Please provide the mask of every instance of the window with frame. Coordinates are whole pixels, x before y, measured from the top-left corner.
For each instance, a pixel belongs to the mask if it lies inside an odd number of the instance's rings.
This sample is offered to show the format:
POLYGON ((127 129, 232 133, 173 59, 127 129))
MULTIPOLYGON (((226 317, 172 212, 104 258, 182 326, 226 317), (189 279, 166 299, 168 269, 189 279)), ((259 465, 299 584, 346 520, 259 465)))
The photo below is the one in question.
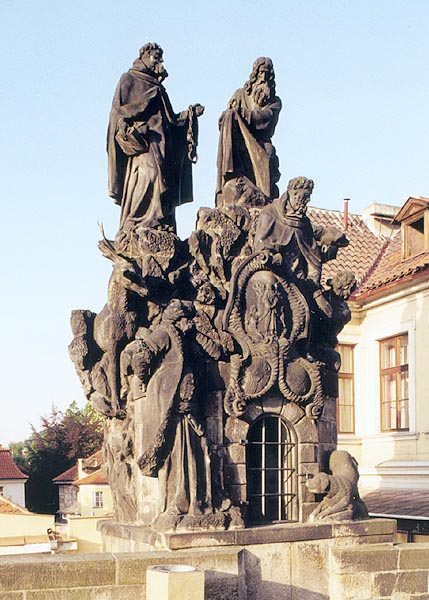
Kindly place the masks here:
POLYGON ((341 367, 338 376, 337 421, 337 427, 338 433, 355 433, 354 386, 354 346, 350 344, 338 344, 337 349, 341 357, 341 367))
POLYGON ((402 224, 403 247, 402 254, 403 258, 407 258, 418 254, 428 249, 429 249, 429 235, 428 211, 422 212, 420 212, 404 220, 402 224))
POLYGON ((93 493, 93 508, 102 508, 103 506, 103 492, 101 491, 96 491, 94 492, 93 493))
POLYGON ((264 415, 252 424, 249 430, 246 448, 247 493, 249 504, 248 508, 249 522, 256 523, 286 521, 298 521, 297 462, 297 444, 291 427, 281 418, 275 415, 264 415))
POLYGON ((408 389, 409 377, 408 354, 408 334, 403 334, 387 338, 380 341, 380 382, 381 404, 381 431, 409 431, 409 394, 408 389))

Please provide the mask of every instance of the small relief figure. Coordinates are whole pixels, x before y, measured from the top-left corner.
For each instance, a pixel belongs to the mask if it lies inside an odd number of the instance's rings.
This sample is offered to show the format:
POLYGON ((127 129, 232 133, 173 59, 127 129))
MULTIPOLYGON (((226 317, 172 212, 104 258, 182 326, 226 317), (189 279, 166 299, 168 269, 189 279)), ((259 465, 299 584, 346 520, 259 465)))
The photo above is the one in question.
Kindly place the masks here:
POLYGON ((341 359, 339 354, 335 349, 338 343, 338 335, 351 318, 351 312, 347 300, 356 287, 356 278, 352 272, 345 270, 337 273, 331 278, 326 281, 328 289, 323 292, 324 297, 330 305, 332 310, 332 316, 328 319, 325 314, 321 311, 313 317, 312 339, 312 356, 317 359, 325 363, 327 367, 336 372, 340 369, 341 363, 341 359))
POLYGON ((285 301, 282 302, 282 297, 278 280, 272 272, 268 271, 258 271, 250 280, 246 293, 247 298, 246 305, 249 307, 245 314, 245 327, 251 339, 256 342, 264 342, 268 344, 274 339, 277 339, 286 333, 285 308, 285 301))
POLYGON ((104 237, 98 244, 103 255, 113 261, 113 270, 109 282, 107 303, 98 314, 87 311, 72 311, 71 324, 74 337, 69 347, 69 351, 84 388, 86 396, 96 410, 108 417, 125 417, 125 407, 120 400, 120 381, 119 362, 121 352, 134 337, 145 312, 145 306, 141 303, 147 294, 147 287, 137 262, 117 252, 113 243, 104 237))
POLYGON ((203 114, 204 108, 198 103, 177 115, 173 111, 168 95, 162 83, 168 74, 163 65, 163 50, 158 44, 148 43, 143 46, 131 69, 121 77, 114 96, 110 118, 107 143, 109 174, 109 194, 121 207, 120 231, 131 230, 138 224, 154 227, 171 227, 175 232, 175 207, 192 200, 192 163, 196 162, 197 130, 197 118, 203 114))
POLYGON ((196 341, 209 357, 216 360, 224 359, 235 350, 231 335, 224 331, 222 325, 223 311, 218 308, 218 298, 215 289, 207 279, 197 277, 193 277, 192 283, 196 288, 196 297, 194 301, 196 312, 194 319, 195 335, 196 341))
POLYGON ((278 197, 277 183, 280 177, 278 158, 271 140, 275 130, 281 108, 281 101, 275 94, 275 75, 271 58, 261 57, 255 61, 249 79, 241 89, 237 90, 230 100, 227 109, 221 116, 219 121, 220 133, 217 164, 218 173, 217 188, 217 205, 224 204, 220 196, 227 181, 238 178, 253 185, 268 198, 278 197))
POLYGON ((224 211, 204 207, 199 209, 196 229, 189 238, 188 242, 189 252, 192 258, 191 270, 195 276, 198 270, 208 279, 215 288, 220 297, 225 301, 227 293, 233 259, 240 249, 244 235, 248 230, 250 219, 249 211, 245 207, 235 206, 224 211))
POLYGON ((331 453, 329 464, 331 475, 323 472, 318 473, 312 478, 306 481, 306 486, 313 494, 327 494, 309 517, 309 522, 320 521, 356 520, 368 517, 366 506, 360 498, 357 485, 359 477, 357 461, 347 452, 338 450, 331 453))
MULTIPOLYGON (((109 282, 107 303, 94 319, 94 340, 104 353, 102 360, 103 365, 101 369, 105 376, 108 399, 111 409, 105 413, 109 416, 122 416, 124 407, 120 405, 119 384, 120 379, 119 368, 120 354, 128 342, 132 340, 138 328, 144 311, 140 301, 147 296, 147 287, 136 262, 117 252, 113 244, 105 238, 99 242, 99 247, 104 256, 113 261, 113 270, 109 282)), ((97 375, 97 368, 94 368, 94 380, 97 375)), ((102 403, 98 402, 99 410, 102 403)))
POLYGON ((127 415, 124 420, 116 419, 106 419, 104 426, 103 461, 107 479, 109 483, 114 501, 114 511, 116 520, 124 522, 134 522, 137 518, 137 500, 135 470, 136 466, 134 454, 134 430, 133 425, 134 413, 132 405, 127 411, 127 415))
POLYGON ((160 487, 161 511, 156 525, 163 528, 175 528, 185 516, 197 520, 206 514, 212 513, 210 459, 203 427, 200 420, 196 380, 189 344, 185 336, 191 329, 195 312, 192 302, 173 299, 164 310, 159 326, 153 331, 139 329, 139 339, 131 343, 123 353, 122 367, 142 379, 145 392, 143 399, 143 453, 138 462, 144 476, 158 477, 160 487))

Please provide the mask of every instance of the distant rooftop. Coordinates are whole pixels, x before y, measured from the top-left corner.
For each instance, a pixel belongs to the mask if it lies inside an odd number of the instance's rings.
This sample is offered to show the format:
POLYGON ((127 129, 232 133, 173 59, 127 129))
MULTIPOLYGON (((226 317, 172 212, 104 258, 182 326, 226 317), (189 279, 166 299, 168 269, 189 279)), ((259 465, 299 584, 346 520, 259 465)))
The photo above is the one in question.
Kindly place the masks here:
POLYGON ((429 519, 429 490, 415 489, 382 488, 377 490, 361 489, 360 494, 366 505, 370 514, 377 515, 381 515, 395 518, 429 519))
POLYGON ((416 276, 429 268, 429 249, 407 258, 402 258, 402 245, 401 231, 398 229, 402 216, 410 205, 417 205, 423 209, 429 208, 429 202, 427 198, 418 198, 409 198, 402 208, 388 205, 373 204, 363 211, 363 215, 348 214, 346 224, 344 213, 340 211, 333 211, 309 206, 308 215, 313 224, 317 226, 333 226, 345 232, 350 243, 347 247, 339 248, 336 260, 328 262, 323 266, 322 277, 323 282, 341 270, 351 270, 355 275, 358 283, 356 291, 352 294, 352 299, 359 301, 360 297, 394 283, 407 280, 416 276))
POLYGON ((108 483, 104 471, 100 469, 85 477, 73 482, 73 484, 77 486, 86 485, 99 485, 108 483))
POLYGON ((13 461, 11 454, 9 449, 4 447, 0 445, 0 480, 9 480, 13 479, 18 480, 27 480, 28 476, 23 473, 17 466, 13 461))
POLYGON ((28 515, 33 514, 25 508, 14 502, 8 498, 0 496, 0 514, 23 514, 28 515))

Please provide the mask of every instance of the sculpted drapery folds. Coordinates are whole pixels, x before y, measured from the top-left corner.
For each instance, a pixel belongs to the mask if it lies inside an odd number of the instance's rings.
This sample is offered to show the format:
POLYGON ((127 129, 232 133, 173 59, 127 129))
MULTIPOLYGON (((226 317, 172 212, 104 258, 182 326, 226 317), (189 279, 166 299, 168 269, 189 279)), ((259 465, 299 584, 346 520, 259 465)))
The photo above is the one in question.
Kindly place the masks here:
POLYGON ((192 162, 196 162, 197 126, 197 117, 203 113, 204 108, 199 103, 176 115, 174 111, 162 82, 168 75, 163 66, 163 52, 158 44, 149 43, 141 48, 139 57, 128 72, 121 77, 114 96, 110 117, 107 142, 109 175, 109 195, 122 207, 120 225, 120 230, 130 230, 137 224, 153 227, 170 226, 175 230, 175 207, 192 200, 192 162))
POLYGON ((281 101, 275 94, 275 76, 272 62, 269 58, 261 57, 256 60, 253 66, 252 73, 242 89, 237 90, 229 102, 228 108, 221 116, 219 121, 220 131, 217 165, 218 170, 217 189, 217 205, 221 205, 221 196, 224 185, 233 178, 246 178, 270 199, 278 196, 278 189, 276 185, 280 177, 278 165, 278 159, 271 141, 278 119, 281 108, 281 101))
MULTIPOLYGON (((306 213, 313 187, 313 181, 302 176, 290 180, 286 192, 279 198, 277 184, 280 174, 272 139, 282 105, 276 94, 273 64, 269 58, 257 58, 248 81, 232 97, 220 119, 216 208, 200 207, 195 231, 183 242, 175 232, 175 207, 192 200, 192 163, 196 161, 197 119, 205 109, 197 104, 175 115, 162 81, 168 76, 163 66, 163 51, 157 43, 144 45, 131 69, 121 77, 113 100, 108 133, 109 193, 121 207, 120 227, 114 242, 103 237, 99 249, 113 264, 106 304, 98 314, 88 310, 73 311, 72 322, 74 337, 69 350, 89 401, 106 419, 104 449, 107 476, 113 491, 116 519, 122 522, 143 527, 145 539, 151 546, 155 532, 241 528, 255 511, 249 509, 252 472, 268 482, 275 469, 251 467, 251 428, 263 416, 264 431, 279 416, 276 457, 288 453, 286 466, 279 465, 275 496, 284 504, 275 520, 296 520, 298 507, 313 501, 297 478, 285 494, 276 494, 285 485, 284 472, 300 475, 315 471, 327 448, 336 447, 334 399, 339 358, 334 349, 339 331, 352 316, 346 302, 356 280, 347 271, 322 283, 322 264, 335 257, 338 247, 348 244, 344 234, 333 227, 313 227, 306 213), (283 430, 283 419, 291 424, 283 430)), ((353 480, 345 481, 340 472, 334 481, 340 492, 352 490, 353 480)), ((264 464, 270 450, 254 440, 264 464)), ((346 500, 346 518, 353 514, 346 500)))
POLYGON ((320 282, 322 266, 322 254, 321 247, 318 241, 323 235, 323 228, 318 228, 315 232, 309 219, 306 215, 307 206, 309 202, 314 185, 313 181, 304 177, 297 177, 289 181, 287 190, 281 197, 262 209, 255 235, 255 251, 269 250, 273 255, 275 262, 282 266, 282 271, 288 280, 304 284, 306 294, 313 297, 318 306, 329 318, 332 314, 332 310, 329 304, 323 296, 320 282))
POLYGON ((210 462, 207 444, 199 415, 196 375, 191 366, 189 343, 186 339, 186 334, 192 327, 192 322, 195 312, 192 302, 173 299, 164 311, 160 324, 154 331, 140 330, 138 338, 127 347, 122 357, 122 370, 124 383, 126 377, 136 377, 146 389, 144 396, 142 443, 143 453, 139 460, 140 469, 145 476, 158 477, 162 502, 161 512, 173 516, 187 515, 196 516, 212 511, 210 462))

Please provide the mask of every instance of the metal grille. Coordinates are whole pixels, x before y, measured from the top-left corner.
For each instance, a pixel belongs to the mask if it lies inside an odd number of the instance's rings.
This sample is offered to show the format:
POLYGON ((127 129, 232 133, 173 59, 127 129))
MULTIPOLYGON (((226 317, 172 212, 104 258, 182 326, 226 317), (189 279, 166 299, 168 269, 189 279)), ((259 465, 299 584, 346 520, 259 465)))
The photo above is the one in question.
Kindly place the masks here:
POLYGON ((253 423, 249 431, 246 449, 247 486, 247 496, 249 504, 249 520, 254 523, 267 522, 292 521, 297 520, 297 472, 296 445, 292 438, 292 432, 285 422, 279 417, 271 415, 262 417, 253 423))

